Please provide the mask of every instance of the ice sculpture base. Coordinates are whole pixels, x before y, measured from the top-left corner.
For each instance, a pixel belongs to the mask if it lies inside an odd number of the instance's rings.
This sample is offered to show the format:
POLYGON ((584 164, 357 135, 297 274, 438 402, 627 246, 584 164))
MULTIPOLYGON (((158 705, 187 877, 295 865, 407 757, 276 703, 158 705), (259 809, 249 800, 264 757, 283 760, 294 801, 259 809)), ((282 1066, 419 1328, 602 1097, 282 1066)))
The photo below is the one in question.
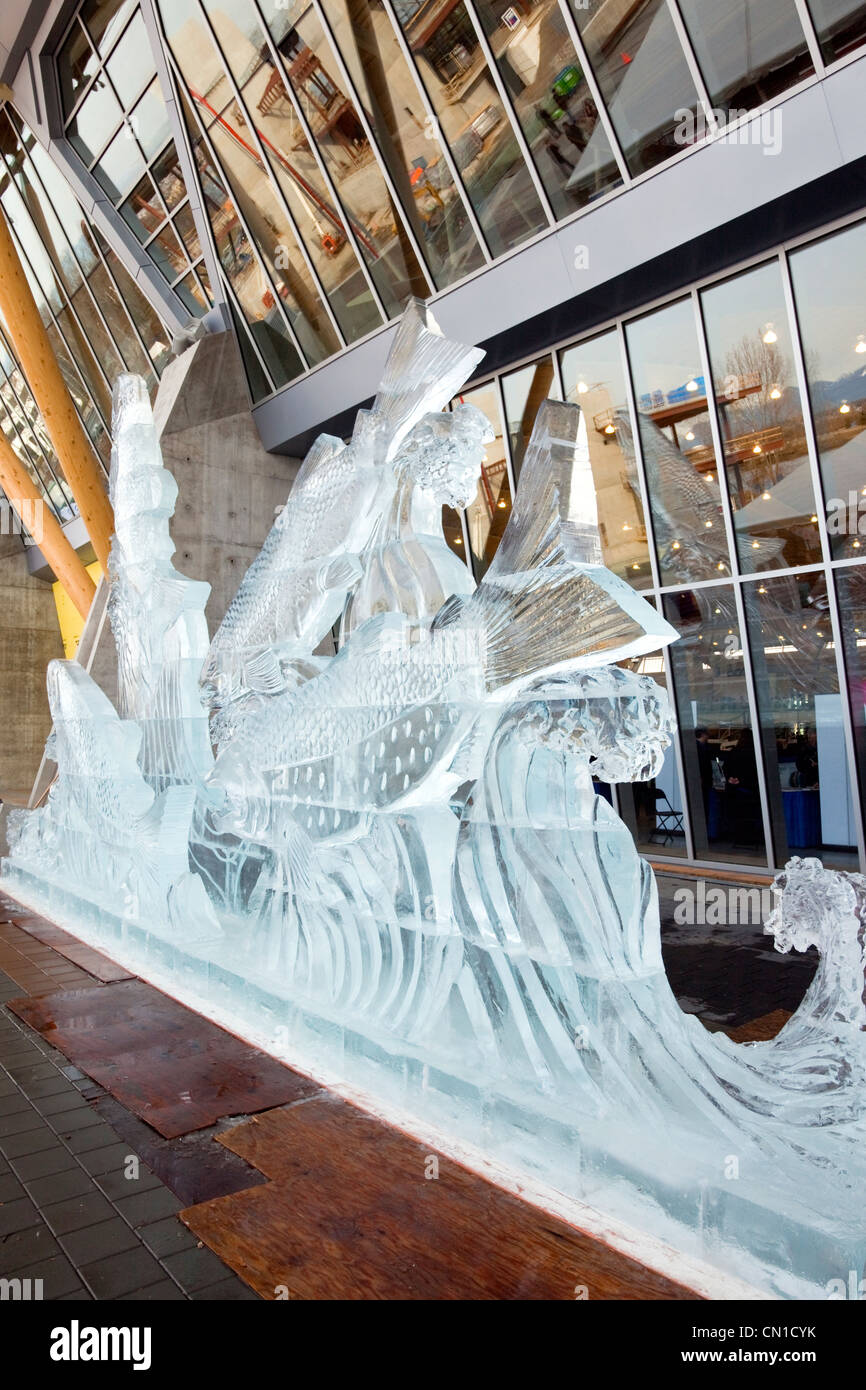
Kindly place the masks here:
POLYGON ((236 953, 222 936, 178 944, 176 929, 167 924, 144 925, 5 860, 0 890, 56 923, 160 989, 275 1056, 483 1172, 494 1166, 500 1183, 556 1209, 562 1215, 695 1288, 705 1281, 709 1297, 769 1296, 790 1299, 827 1299, 829 1280, 847 1280, 849 1270, 862 1270, 866 1253, 866 1231, 861 1214, 840 1208, 835 1231, 828 1227, 826 1211, 816 1219, 814 1170, 803 1201, 787 1188, 769 1203, 766 1180, 758 1193, 746 1179, 722 1185, 706 1176, 718 1170, 718 1150, 704 1154, 693 1132, 678 1146, 669 1132, 657 1153, 645 1144, 637 1154, 632 1133, 617 1134, 608 1123, 583 1122, 578 1137, 572 1112, 551 1098, 483 1086, 453 1058, 428 1056, 365 1023, 362 1030, 297 1002, 266 978, 238 974, 236 953), (683 1154, 679 1168, 671 1154, 683 1154))

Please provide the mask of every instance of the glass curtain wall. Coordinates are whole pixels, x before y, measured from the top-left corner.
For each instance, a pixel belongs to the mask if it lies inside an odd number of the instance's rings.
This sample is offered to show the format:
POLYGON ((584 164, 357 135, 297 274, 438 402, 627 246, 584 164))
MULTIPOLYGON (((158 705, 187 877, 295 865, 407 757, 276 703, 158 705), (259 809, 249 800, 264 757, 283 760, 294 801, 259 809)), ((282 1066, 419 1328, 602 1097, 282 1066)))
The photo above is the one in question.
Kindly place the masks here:
POLYGON ((147 255, 192 316, 200 316, 212 303, 211 291, 168 120, 144 21, 136 0, 85 1, 74 14, 55 61, 66 138, 145 249, 147 255))
POLYGON ((606 788, 646 854, 692 857, 698 861, 780 868, 793 854, 820 856, 827 864, 856 869, 861 836, 866 747, 866 221, 860 221, 542 356, 462 394, 487 414, 497 438, 486 454, 477 496, 463 517, 448 512, 445 529, 480 581, 501 537, 537 408, 547 396, 578 403, 595 483, 605 564, 660 607, 681 636, 678 643, 635 664, 669 691, 679 729, 660 776, 643 786, 606 788))
MULTIPOLYGON (((0 202, 7 217, 26 274, 72 399, 106 470, 110 460, 111 388, 116 376, 125 371, 137 372, 153 390, 169 354, 170 334, 127 273, 90 224, 59 171, 18 116, 7 107, 0 114, 0 202)), ((26 462, 32 464, 54 509, 64 519, 73 505, 24 379, 16 363, 8 370, 4 360, 5 388, 0 387, 8 421, 15 433, 5 432, 26 462)))
MULTIPOLYGON (((272 343, 268 354, 250 340, 243 345, 256 401, 396 317, 410 296, 440 291, 644 175, 739 118, 824 75, 814 55, 834 63, 866 40, 866 6, 847 0, 800 0, 592 0, 208 0, 156 0, 167 43, 192 120, 192 138, 208 165, 207 182, 226 194, 219 208, 203 193, 215 240, 225 240, 227 207, 249 249, 246 278, 222 262, 234 315, 272 343)), ((128 56, 140 17, 134 4, 83 5, 59 54, 59 76, 71 139, 113 197, 123 184, 122 210, 176 288, 204 277, 187 203, 159 177, 172 146, 155 155, 159 121, 142 103, 157 96, 145 64, 128 56), (196 274, 181 276, 171 256, 180 242, 187 246, 196 274)), ((681 477, 690 477, 700 450, 709 450, 707 385, 683 335, 672 358, 645 362, 643 395, 668 397, 688 380, 698 380, 704 412, 643 410, 638 425, 649 454, 652 434, 664 455, 687 452, 675 436, 679 423, 699 441, 681 477)), ((722 428, 745 426, 760 405, 774 429, 784 415, 783 448, 772 451, 777 468, 795 461, 795 396, 779 381, 781 406, 744 398, 722 428)), ((662 561, 666 578, 694 579, 699 568, 674 551, 662 561)), ((676 313, 645 329, 677 337, 676 313)), ((740 345, 732 340, 716 347, 715 371, 740 345)), ((673 516, 658 519, 661 545, 685 540, 666 533, 673 516)), ((710 491, 730 478, 706 470, 710 491)), ((761 284, 771 312, 778 288, 761 284)), ((731 573, 721 549, 715 572, 731 573)))

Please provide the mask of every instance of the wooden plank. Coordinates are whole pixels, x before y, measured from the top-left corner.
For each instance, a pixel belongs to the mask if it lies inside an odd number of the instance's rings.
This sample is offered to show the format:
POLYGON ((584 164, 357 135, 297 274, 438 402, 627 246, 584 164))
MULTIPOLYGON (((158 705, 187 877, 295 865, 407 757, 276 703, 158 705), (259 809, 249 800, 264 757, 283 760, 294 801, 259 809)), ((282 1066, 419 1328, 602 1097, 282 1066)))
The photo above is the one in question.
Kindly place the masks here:
POLYGON ((143 982, 136 979, 8 1002, 9 1007, 127 1107, 168 1139, 208 1126, 223 1116, 250 1114, 315 1092, 314 1083, 143 982))
POLYGON ((183 1210, 181 1219, 264 1298, 408 1300, 466 1300, 683 1299, 698 1298, 694 1292, 618 1252, 596 1238, 524 1202, 406 1135, 333 1096, 324 1095, 258 1117, 219 1136, 222 1143, 266 1173, 272 1180, 265 1185, 183 1210))

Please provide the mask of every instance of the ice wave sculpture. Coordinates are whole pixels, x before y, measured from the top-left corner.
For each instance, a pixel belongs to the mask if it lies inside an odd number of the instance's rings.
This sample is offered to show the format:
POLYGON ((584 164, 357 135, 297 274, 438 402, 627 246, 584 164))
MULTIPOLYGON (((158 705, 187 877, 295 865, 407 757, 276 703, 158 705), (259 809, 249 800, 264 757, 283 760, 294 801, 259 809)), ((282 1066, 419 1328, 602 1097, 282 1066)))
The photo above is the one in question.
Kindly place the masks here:
POLYGON ((423 304, 405 311, 373 409, 360 413, 350 441, 319 438, 211 644, 202 617, 208 590, 174 571, 169 525, 176 490, 162 462, 142 384, 126 376, 116 386, 111 488, 117 517, 110 610, 120 666, 120 711, 75 662, 52 662, 47 676, 58 774, 45 807, 14 817, 2 879, 7 888, 180 996, 317 1074, 362 1088, 377 1100, 769 1289, 790 1296, 815 1296, 864 1266, 865 880, 794 859, 778 882, 779 906, 766 926, 781 951, 817 946, 822 962, 804 1002, 775 1040, 740 1046, 680 1011, 663 970, 655 879, 599 784, 652 778, 674 728, 663 689, 633 665, 677 638, 656 609, 604 568, 585 425, 578 407, 546 401, 538 414, 503 541, 479 586, 445 544, 440 511, 472 497, 490 435, 487 421, 470 406, 443 411, 481 355, 443 337, 423 304), (336 623, 342 636, 335 656, 316 651, 336 623))

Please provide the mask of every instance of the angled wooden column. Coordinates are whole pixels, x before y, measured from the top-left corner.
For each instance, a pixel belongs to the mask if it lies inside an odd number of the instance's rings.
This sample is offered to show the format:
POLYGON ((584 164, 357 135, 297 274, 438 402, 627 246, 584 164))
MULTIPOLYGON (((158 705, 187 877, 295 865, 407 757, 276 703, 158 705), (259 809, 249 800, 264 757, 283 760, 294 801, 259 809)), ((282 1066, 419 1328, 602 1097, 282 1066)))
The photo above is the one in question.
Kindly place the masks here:
POLYGON ((0 212, 0 313, 5 321, 15 351, 35 399, 96 554, 103 568, 107 570, 113 515, 99 464, 73 404, 17 252, 4 212, 0 212))
POLYGON ((82 561, 68 540, 48 503, 4 435, 0 431, 0 485, 20 520, 38 544, 57 578, 82 616, 86 617, 95 593, 95 587, 82 561), (37 517, 42 526, 35 525, 37 517))

